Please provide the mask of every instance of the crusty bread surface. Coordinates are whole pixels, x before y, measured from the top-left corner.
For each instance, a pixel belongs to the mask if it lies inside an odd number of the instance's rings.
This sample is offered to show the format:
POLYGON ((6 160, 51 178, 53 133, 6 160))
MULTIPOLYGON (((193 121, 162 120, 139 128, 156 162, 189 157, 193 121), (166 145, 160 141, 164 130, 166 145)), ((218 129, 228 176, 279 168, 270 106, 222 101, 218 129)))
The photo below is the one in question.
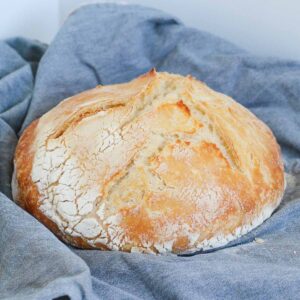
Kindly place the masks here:
POLYGON ((249 111, 229 97, 214 91, 193 77, 152 71, 127 83, 97 87, 66 99, 28 127, 20 138, 15 155, 15 171, 13 183, 13 194, 15 201, 66 242, 78 247, 150 253, 183 253, 222 246, 256 227, 268 218, 281 201, 284 189, 284 172, 279 147, 270 129, 249 111))

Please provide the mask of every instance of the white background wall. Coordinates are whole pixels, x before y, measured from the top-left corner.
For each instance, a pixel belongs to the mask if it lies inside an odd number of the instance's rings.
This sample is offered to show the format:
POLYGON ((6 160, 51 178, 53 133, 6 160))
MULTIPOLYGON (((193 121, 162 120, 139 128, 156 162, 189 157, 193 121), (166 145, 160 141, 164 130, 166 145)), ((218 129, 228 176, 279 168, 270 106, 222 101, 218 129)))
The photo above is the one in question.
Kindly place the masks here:
MULTIPOLYGON (((136 3, 162 9, 182 19, 186 24, 215 34, 231 41, 247 50, 260 55, 269 55, 300 60, 300 0, 135 0, 121 0, 119 1, 105 1, 109 2, 136 3)), ((98 1, 78 0, 0 0, 0 38, 4 38, 19 35, 41 40, 48 43, 52 40, 63 21, 73 9, 85 3, 98 1)))

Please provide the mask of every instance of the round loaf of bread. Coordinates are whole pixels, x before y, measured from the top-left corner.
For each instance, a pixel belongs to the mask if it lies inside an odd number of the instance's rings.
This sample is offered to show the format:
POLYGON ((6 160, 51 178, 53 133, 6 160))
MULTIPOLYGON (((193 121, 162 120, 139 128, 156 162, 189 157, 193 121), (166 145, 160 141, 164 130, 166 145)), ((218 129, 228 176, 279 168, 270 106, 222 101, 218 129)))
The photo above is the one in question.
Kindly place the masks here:
POLYGON ((97 87, 65 100, 30 125, 23 133, 16 149, 13 188, 14 200, 66 242, 78 247, 151 253, 183 253, 222 246, 256 227, 269 217, 280 202, 284 191, 284 172, 279 147, 270 129, 245 108, 227 96, 214 91, 194 78, 152 71, 128 83, 97 87))

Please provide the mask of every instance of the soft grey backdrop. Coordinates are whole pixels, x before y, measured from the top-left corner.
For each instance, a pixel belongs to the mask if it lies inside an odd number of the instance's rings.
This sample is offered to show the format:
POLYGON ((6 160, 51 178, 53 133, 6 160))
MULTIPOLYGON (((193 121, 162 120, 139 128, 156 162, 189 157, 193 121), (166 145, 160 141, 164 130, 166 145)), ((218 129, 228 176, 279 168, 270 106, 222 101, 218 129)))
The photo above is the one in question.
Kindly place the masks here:
POLYGON ((20 35, 50 43, 62 23, 71 11, 86 3, 101 2, 114 2, 126 4, 138 4, 161 9, 183 20, 187 25, 216 34, 258 55, 269 55, 300 60, 300 40, 299 36, 300 20, 300 0, 229 0, 223 1, 215 0, 93 0, 0 0, 0 38, 20 35))
POLYGON ((179 21, 160 11, 133 6, 99 5, 85 7, 72 14, 49 47, 40 43, 22 39, 11 39, 0 43, 0 295, 0 299, 48 299, 68 294, 73 299, 293 299, 300 295, 300 123, 300 62, 256 57, 223 40, 206 33, 185 27, 179 21), (244 237, 222 249, 186 257, 172 256, 158 256, 99 251, 85 251, 67 247, 42 225, 11 201, 11 181, 13 153, 20 133, 31 121, 47 111, 64 98, 96 85, 126 81, 153 68, 184 74, 191 74, 204 81, 213 88, 230 95, 251 110, 271 127, 282 148, 286 169, 290 174, 289 187, 282 205, 264 224, 244 237), (255 237, 263 238, 264 244, 259 244, 254 241, 255 237))

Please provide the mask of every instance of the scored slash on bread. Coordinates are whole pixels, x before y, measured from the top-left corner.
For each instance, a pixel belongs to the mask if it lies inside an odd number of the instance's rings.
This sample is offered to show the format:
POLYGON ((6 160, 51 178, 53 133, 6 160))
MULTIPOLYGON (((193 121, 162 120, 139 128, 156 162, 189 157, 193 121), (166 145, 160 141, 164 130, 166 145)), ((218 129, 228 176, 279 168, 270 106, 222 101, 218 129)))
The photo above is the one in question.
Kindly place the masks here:
POLYGON ((77 247, 152 253, 181 253, 222 246, 254 228, 268 218, 281 201, 284 189, 283 166, 278 145, 270 129, 250 112, 229 97, 214 91, 201 82, 190 76, 186 77, 152 71, 127 83, 96 87, 65 100, 30 125, 21 137, 15 153, 15 174, 13 182, 14 198, 18 203, 65 241, 77 247))

